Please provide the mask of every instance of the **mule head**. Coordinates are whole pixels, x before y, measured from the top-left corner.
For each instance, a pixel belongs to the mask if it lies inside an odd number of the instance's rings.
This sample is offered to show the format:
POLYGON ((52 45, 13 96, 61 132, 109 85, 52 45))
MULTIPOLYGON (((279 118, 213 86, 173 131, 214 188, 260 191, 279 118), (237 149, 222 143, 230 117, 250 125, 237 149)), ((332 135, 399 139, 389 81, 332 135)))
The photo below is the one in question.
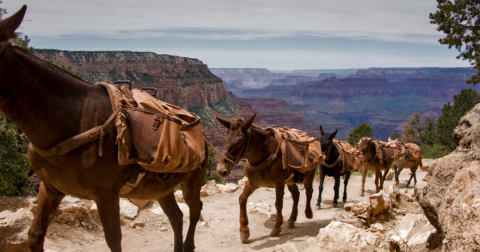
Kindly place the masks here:
POLYGON ((23 7, 16 13, 10 17, 0 21, 0 44, 7 43, 9 42, 7 41, 18 36, 14 31, 19 27, 23 20, 24 16, 26 12, 27 6, 23 4, 23 7))
POLYGON ((327 152, 331 147, 333 144, 333 139, 336 135, 338 131, 338 129, 332 133, 325 133, 321 125, 320 128, 320 139, 321 149, 323 152, 327 152))
POLYGON ((367 138, 365 137, 361 139, 355 146, 356 149, 364 153, 368 151, 370 145, 373 141, 376 138, 367 138))
POLYGON ((229 159, 235 162, 235 163, 228 161, 222 157, 216 169, 218 174, 223 177, 225 177, 229 175, 233 166, 238 163, 243 156, 245 151, 248 144, 248 129, 252 124, 256 115, 255 114, 245 122, 243 119, 239 118, 231 120, 227 120, 217 117, 216 119, 229 130, 227 132, 223 137, 224 141, 224 148, 223 155, 229 159))

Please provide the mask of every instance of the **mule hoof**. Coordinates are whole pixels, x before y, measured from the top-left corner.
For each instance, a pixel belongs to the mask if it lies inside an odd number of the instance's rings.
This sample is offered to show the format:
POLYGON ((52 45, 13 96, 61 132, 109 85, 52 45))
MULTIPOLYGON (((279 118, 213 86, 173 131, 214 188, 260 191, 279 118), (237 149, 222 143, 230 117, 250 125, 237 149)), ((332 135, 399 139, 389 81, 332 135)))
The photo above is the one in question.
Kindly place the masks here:
POLYGON ((313 213, 311 209, 309 208, 305 210, 305 215, 307 219, 312 219, 313 217, 313 213))
POLYGON ((361 189, 360 196, 364 196, 364 191, 362 190, 361 189))
POLYGON ((270 237, 278 237, 280 235, 281 229, 279 228, 273 228, 270 234, 270 237))
POLYGON ((243 243, 245 243, 243 244, 247 243, 250 235, 249 231, 245 232, 240 232, 240 238, 242 242, 243 243))
POLYGON ((315 208, 316 210, 320 210, 321 208, 321 206, 320 205, 316 205, 315 208))
POLYGON ((295 221, 291 220, 288 220, 286 224, 286 228, 291 229, 295 227, 295 221))
POLYGON ((337 208, 337 203, 333 203, 332 206, 333 208, 337 208))
POLYGON ((193 252, 195 248, 194 246, 188 246, 184 244, 184 252, 193 252))
POLYGON ((398 185, 399 183, 399 181, 395 181, 395 185, 398 185))
POLYGON ((406 188, 409 188, 409 184, 408 185, 407 183, 406 188))
POLYGON ((347 199, 345 198, 342 200, 344 204, 345 202, 346 204, 347 199))

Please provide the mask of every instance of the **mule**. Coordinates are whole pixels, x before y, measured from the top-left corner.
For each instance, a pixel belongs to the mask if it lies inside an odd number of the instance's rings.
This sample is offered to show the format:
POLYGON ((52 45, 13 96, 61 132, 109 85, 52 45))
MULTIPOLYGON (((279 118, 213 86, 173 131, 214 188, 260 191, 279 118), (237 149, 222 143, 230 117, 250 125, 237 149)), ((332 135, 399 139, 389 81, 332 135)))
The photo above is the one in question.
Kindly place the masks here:
MULTIPOLYGON (((420 154, 420 157, 418 158, 415 157, 409 158, 407 153, 409 150, 408 145, 412 145, 416 146, 416 148, 420 149, 417 144, 412 143, 404 144, 396 140, 391 141, 402 145, 405 150, 405 155, 403 155, 397 160, 392 163, 392 166, 395 172, 395 184, 398 185, 399 183, 399 175, 404 168, 409 168, 411 172, 411 175, 406 185, 407 189, 408 188, 410 184, 412 179, 414 179, 414 186, 416 185, 417 181, 416 176, 416 172, 418 168, 419 167, 423 167, 422 158, 423 160, 423 155, 420 154)), ((390 143, 390 138, 389 141, 390 143)))
POLYGON ((362 177, 361 196, 365 195, 364 194, 364 188, 366 177, 367 171, 371 170, 375 172, 375 184, 377 193, 383 189, 383 185, 387 174, 393 162, 385 162, 381 163, 376 152, 376 149, 374 141, 375 138, 362 138, 355 146, 358 150, 362 152, 364 157, 364 162, 362 166, 362 177), (384 170, 384 174, 382 176, 382 170, 384 170))
MULTIPOLYGON (((31 166, 41 181, 38 196, 38 203, 31 226, 28 232, 28 245, 31 252, 43 251, 44 239, 49 225, 58 207, 66 194, 80 198, 94 200, 97 205, 107 244, 112 252, 122 251, 119 205, 119 190, 128 180, 134 169, 134 165, 118 165, 116 145, 116 129, 113 123, 105 127, 105 134, 103 156, 99 157, 99 142, 95 141, 53 159, 47 158, 36 152, 37 148, 46 149, 64 140, 102 124, 112 115, 112 107, 107 92, 103 87, 90 84, 50 63, 40 60, 25 50, 10 44, 9 40, 15 37, 15 31, 21 23, 26 11, 25 5, 16 14, 0 22, 0 110, 27 135, 31 143, 28 149, 28 155, 31 166)), ((171 223, 174 233, 174 251, 193 251, 195 228, 200 216, 202 205, 200 198, 200 190, 206 170, 207 152, 200 168, 184 174, 172 174, 168 180, 161 182, 150 172, 127 197, 134 199, 157 199, 171 223), (177 184, 181 184, 186 202, 190 209, 190 223, 184 245, 182 239, 183 215, 174 197, 174 189, 177 184)))
MULTIPOLYGON (((225 177, 229 175, 233 166, 242 159, 247 160, 244 170, 248 179, 245 184, 242 194, 239 198, 240 212, 240 238, 243 243, 247 242, 250 235, 246 206, 248 198, 255 190, 261 187, 275 188, 276 196, 275 206, 277 211, 276 220, 270 236, 275 237, 280 235, 283 222, 282 207, 283 209, 283 199, 286 181, 295 173, 290 169, 283 169, 282 164, 282 153, 274 156, 277 152, 279 144, 273 133, 252 124, 256 114, 245 121, 239 118, 228 121, 217 117, 217 120, 229 130, 224 136, 224 156, 232 160, 231 162, 222 157, 216 169, 220 176, 225 177)), ((305 216, 309 219, 313 218, 313 214, 310 203, 313 192, 313 181, 315 173, 315 168, 305 173, 304 183, 306 195, 306 203, 305 216)), ((293 228, 297 219, 298 212, 299 192, 297 184, 287 184, 288 189, 291 193, 294 202, 290 217, 287 221, 287 228, 293 228)))
POLYGON ((337 135, 338 129, 330 134, 324 132, 322 126, 320 126, 320 137, 321 149, 324 150, 326 157, 325 161, 319 166, 320 176, 319 194, 316 206, 317 211, 321 208, 321 196, 322 196, 324 180, 326 175, 334 178, 335 182, 333 189, 334 189, 334 197, 332 206, 337 208, 337 201, 339 197, 340 179, 341 176, 344 175, 344 191, 342 200, 346 203, 347 197, 347 187, 351 172, 347 171, 343 172, 343 161, 337 161, 340 157, 339 151, 334 145, 332 140, 337 135))

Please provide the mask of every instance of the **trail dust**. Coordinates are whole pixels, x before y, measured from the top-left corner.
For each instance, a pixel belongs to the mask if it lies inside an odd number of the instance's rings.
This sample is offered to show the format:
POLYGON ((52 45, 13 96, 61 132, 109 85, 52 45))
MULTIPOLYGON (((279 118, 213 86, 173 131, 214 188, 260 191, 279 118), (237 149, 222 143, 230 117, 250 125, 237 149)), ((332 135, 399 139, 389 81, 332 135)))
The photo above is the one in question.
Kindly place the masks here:
MULTIPOLYGON (((314 185, 315 190, 312 201, 312 206, 314 213, 313 219, 307 219, 304 214, 305 206, 305 190, 301 191, 299 206, 299 215, 294 229, 286 229, 285 221, 289 218, 293 202, 290 194, 286 188, 283 212, 284 223, 280 237, 270 237, 269 234, 274 224, 274 218, 270 219, 265 214, 253 213, 248 213, 250 233, 249 243, 243 244, 239 237, 239 208, 238 199, 242 191, 241 189, 231 193, 222 192, 212 196, 202 197, 203 205, 202 215, 204 220, 198 223, 195 236, 196 251, 214 252, 219 251, 251 251, 268 250, 276 246, 290 242, 294 244, 300 252, 308 246, 307 239, 314 237, 318 234, 320 229, 326 226, 333 220, 335 215, 343 211, 343 205, 341 201, 343 193, 343 181, 340 186, 340 200, 337 208, 332 207, 334 182, 333 178, 327 178, 324 185, 322 210, 315 210, 315 205, 318 194, 318 179, 314 185)), ((157 215, 150 210, 156 207, 158 203, 149 203, 134 220, 122 218, 122 245, 123 251, 173 251, 173 231, 167 218, 163 215, 157 215), (135 222, 140 226, 132 227, 135 222)), ((105 241, 100 221, 96 220, 94 225, 89 226, 81 223, 70 225, 63 224, 53 221, 48 230, 45 245, 46 252, 77 251, 93 251, 106 252, 110 251, 105 241)), ((273 188, 262 188, 255 191, 248 201, 254 203, 266 203, 274 209, 275 201, 275 193, 273 188)), ((357 203, 360 199, 361 176, 351 176, 348 186, 348 196, 347 203, 357 203)), ((407 168, 400 175, 399 189, 403 194, 406 190, 413 191, 413 181, 407 190, 406 182, 410 176, 410 172, 407 168)), ((367 178, 365 185, 365 195, 375 193, 374 178, 367 178)), ((184 216, 183 234, 185 238, 188 228, 188 211, 182 209, 184 216)), ((419 169, 416 176, 419 181, 425 176, 426 172, 419 169)), ((393 184, 393 180, 385 181, 385 186, 393 184)), ((413 212, 422 213, 419 205, 413 212)))

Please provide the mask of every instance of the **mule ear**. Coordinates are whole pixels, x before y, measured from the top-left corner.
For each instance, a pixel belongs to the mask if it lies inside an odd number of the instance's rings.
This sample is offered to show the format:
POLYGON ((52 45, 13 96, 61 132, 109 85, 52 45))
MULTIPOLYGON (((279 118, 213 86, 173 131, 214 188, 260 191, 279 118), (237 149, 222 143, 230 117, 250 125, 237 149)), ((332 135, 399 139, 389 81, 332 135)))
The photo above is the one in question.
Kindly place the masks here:
POLYGON ((230 129, 230 121, 217 117, 215 118, 223 125, 227 128, 230 129))
POLYGON ((325 135, 325 133, 321 125, 320 126, 320 133, 321 135, 325 135))
POLYGON ((256 113, 251 117, 241 126, 242 128, 242 130, 246 130, 251 126, 253 122, 255 117, 256 117, 256 113))
POLYGON ((4 20, 0 21, 0 42, 16 37, 15 30, 19 27, 22 22, 23 19, 26 12, 27 6, 23 4, 23 7, 16 13, 12 16, 4 20))
POLYGON ((332 132, 334 133, 329 134, 329 138, 331 139, 335 138, 336 135, 338 131, 338 129, 335 130, 337 131, 332 132))

